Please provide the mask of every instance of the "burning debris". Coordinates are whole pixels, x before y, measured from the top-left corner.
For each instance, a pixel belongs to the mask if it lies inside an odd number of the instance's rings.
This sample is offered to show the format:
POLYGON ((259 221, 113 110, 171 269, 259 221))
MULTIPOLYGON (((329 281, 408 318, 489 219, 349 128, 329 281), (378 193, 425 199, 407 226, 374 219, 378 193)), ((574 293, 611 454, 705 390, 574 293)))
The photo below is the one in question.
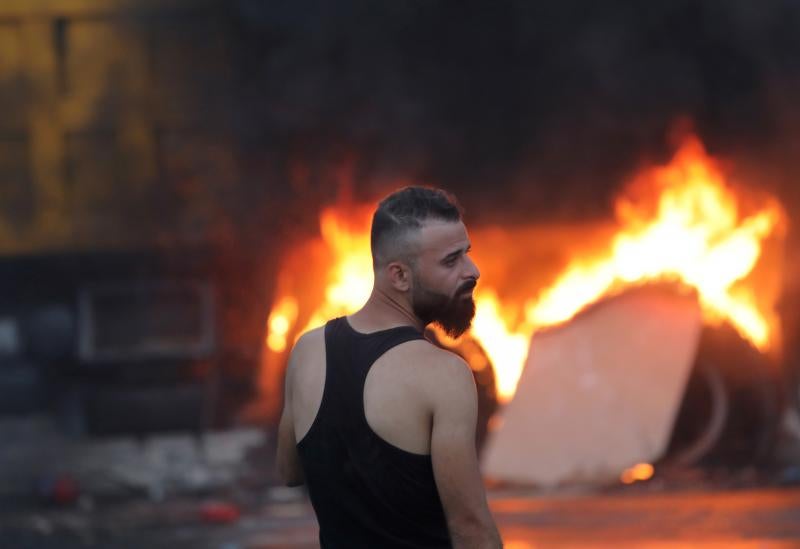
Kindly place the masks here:
POLYGON ((701 314, 695 297, 647 286, 591 306, 567 324, 537 332, 532 339, 530 353, 514 399, 503 408, 501 425, 489 438, 483 470, 489 477, 501 480, 550 487, 566 483, 609 483, 617 480, 622 471, 638 463, 652 463, 660 458, 667 446, 674 419, 692 363, 701 328, 701 314))
MULTIPOLYGON (((610 224, 580 225, 573 227, 479 227, 471 230, 475 259, 484 274, 476 292, 476 315, 469 336, 481 346, 493 366, 497 396, 501 403, 511 402, 527 364, 535 377, 538 343, 548 338, 542 330, 571 323, 578 314, 595 304, 649 284, 673 284, 679 295, 690 293, 698 313, 698 326, 731 325, 737 337, 766 357, 780 356, 779 318, 775 307, 781 287, 781 256, 786 217, 776 199, 731 185, 719 163, 708 155, 698 137, 687 135, 668 164, 642 169, 616 203, 616 221, 610 224)), ((320 217, 321 237, 295 249, 282 263, 273 309, 269 316, 261 383, 264 400, 277 403, 288 348, 303 331, 320 325, 329 318, 354 312, 367 298, 373 282, 369 243, 370 205, 341 204, 324 210, 320 217)), ((644 452, 632 452, 624 459, 607 461, 615 475, 639 462, 652 462, 663 455, 693 361, 697 338, 686 336, 682 358, 663 364, 665 375, 676 382, 662 403, 660 426, 644 452)), ((583 348, 599 379, 611 374, 602 367, 602 341, 583 348)), ((656 329, 648 352, 669 356, 656 329)), ((638 330, 640 322, 631 322, 620 335, 619 346, 638 330)), ((644 364, 632 356, 625 367, 631 375, 644 364)), ((457 344, 437 331, 436 339, 449 348, 457 344)), ((657 316, 655 327, 667 321, 657 316)), ((514 406, 509 406, 503 414, 511 414, 514 406)), ((639 379, 643 391, 647 378, 639 379)))
POLYGON ((681 466, 696 465, 742 467, 767 463, 775 447, 783 411, 783 400, 780 389, 781 374, 776 363, 740 336, 732 326, 725 324, 719 326, 705 326, 697 346, 692 377, 688 381, 669 447, 665 453, 664 464, 681 466))

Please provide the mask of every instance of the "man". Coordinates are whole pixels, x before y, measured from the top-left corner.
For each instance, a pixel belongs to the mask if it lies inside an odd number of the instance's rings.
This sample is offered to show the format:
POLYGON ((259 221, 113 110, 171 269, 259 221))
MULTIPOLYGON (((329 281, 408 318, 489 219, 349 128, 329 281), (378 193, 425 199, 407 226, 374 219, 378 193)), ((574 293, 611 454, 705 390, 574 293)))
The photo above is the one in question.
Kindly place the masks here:
POLYGON ((502 545, 488 507, 477 461, 474 439, 477 413, 476 389, 470 369, 459 357, 428 342, 421 334, 429 323, 436 323, 455 338, 469 328, 475 309, 472 293, 480 273, 468 255, 471 245, 456 200, 444 191, 410 186, 394 193, 381 202, 372 219, 371 243, 375 280, 372 294, 362 310, 304 334, 292 350, 286 376, 285 405, 279 428, 277 461, 280 474, 288 486, 306 483, 320 526, 319 538, 322 548, 370 548, 419 547, 496 548, 502 545))

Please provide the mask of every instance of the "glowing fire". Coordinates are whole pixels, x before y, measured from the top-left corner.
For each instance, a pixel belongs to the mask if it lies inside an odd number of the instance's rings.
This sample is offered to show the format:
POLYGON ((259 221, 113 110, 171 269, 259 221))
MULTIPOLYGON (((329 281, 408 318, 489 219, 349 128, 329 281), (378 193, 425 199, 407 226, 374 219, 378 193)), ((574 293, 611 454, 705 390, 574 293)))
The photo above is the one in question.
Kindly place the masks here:
MULTIPOLYGON (((777 230, 784 216, 780 207, 773 199, 761 200, 761 206, 744 211, 722 173, 695 137, 687 138, 668 165, 644 170, 616 205, 617 227, 609 243, 586 256, 574 258, 560 275, 536 297, 505 301, 491 279, 483 277, 476 292, 476 315, 471 333, 485 349, 495 369, 499 399, 508 401, 513 395, 527 355, 530 338, 536 329, 567 321, 588 305, 631 286, 658 280, 676 281, 695 289, 708 322, 728 321, 746 338, 762 351, 768 349, 777 330, 777 316, 770 304, 759 303, 752 285, 743 284, 761 258, 763 241, 777 230)), ((269 318, 267 346, 276 353, 284 352, 289 336, 295 336, 334 317, 355 312, 369 297, 373 280, 369 241, 369 207, 326 209, 321 216, 321 233, 328 260, 311 268, 327 265, 323 272, 301 273, 297 267, 290 277, 313 274, 318 285, 320 278, 326 278, 324 297, 301 314, 298 309, 305 288, 295 286, 295 294, 281 292, 269 318), (294 324, 303 322, 301 331, 294 324)), ((478 262, 503 263, 508 250, 477 247, 475 230, 471 232, 478 262)))
MULTIPOLYGON (((337 261, 333 264, 328 274, 328 282, 325 292, 325 300, 313 313, 301 333, 322 325, 332 318, 352 313, 365 303, 370 294, 374 280, 369 235, 369 217, 363 209, 354 226, 348 224, 340 211, 334 208, 330 208, 323 211, 320 218, 320 229, 323 240, 329 247, 337 261)), ((356 212, 347 212, 351 215, 356 212)))
POLYGON ((673 278, 697 289, 704 311, 714 320, 727 319, 762 351, 768 347, 770 329, 766 314, 755 306, 752 295, 742 288, 736 288, 735 283, 748 275, 755 265, 761 252, 760 242, 772 232, 782 215, 776 203, 740 221, 736 199, 698 141, 690 138, 678 152, 670 165, 647 173, 642 181, 651 182, 661 189, 655 217, 648 221, 646 211, 628 199, 621 199, 617 205, 618 217, 626 227, 614 238, 611 254, 599 261, 573 264, 557 283, 526 308, 527 320, 536 327, 566 321, 587 304, 597 300, 615 286, 628 285, 650 280, 673 278))
POLYGON ((296 299, 291 296, 284 296, 277 304, 272 311, 268 319, 268 332, 266 342, 269 348, 273 351, 277 353, 283 352, 287 347, 287 340, 289 332, 297 317, 298 311, 298 304, 296 299))
POLYGON ((631 484, 635 482, 649 480, 653 475, 655 471, 653 466, 648 463, 640 463, 623 471, 619 480, 625 484, 631 484))
POLYGON ((350 207, 343 210, 332 208, 325 208, 320 216, 320 231, 326 252, 325 258, 314 261, 310 272, 307 265, 300 267, 291 267, 282 273, 285 279, 294 281, 310 276, 318 280, 320 276, 325 280, 324 292, 301 330, 296 330, 295 324, 299 318, 298 314, 300 295, 283 294, 269 314, 266 345, 274 354, 286 351, 288 337, 294 333, 294 340, 306 331, 322 325, 329 319, 352 313, 366 301, 370 293, 373 281, 372 262, 369 244, 369 221, 373 206, 365 207, 350 207), (313 270, 321 263, 326 263, 325 271, 321 273, 313 270))

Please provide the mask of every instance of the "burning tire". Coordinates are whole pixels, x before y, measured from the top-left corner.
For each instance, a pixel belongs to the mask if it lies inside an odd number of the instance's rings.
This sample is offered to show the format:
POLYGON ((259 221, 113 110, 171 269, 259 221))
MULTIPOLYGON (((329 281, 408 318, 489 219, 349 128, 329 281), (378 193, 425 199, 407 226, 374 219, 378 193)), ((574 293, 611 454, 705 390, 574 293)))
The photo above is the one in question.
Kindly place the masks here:
POLYGON ((730 404, 729 395, 722 375, 717 367, 710 363, 696 364, 690 376, 675 425, 665 461, 680 466, 691 466, 696 464, 716 446, 728 419, 730 404))
POLYGON ((666 461, 682 465, 721 466, 738 467, 762 464, 771 456, 777 436, 782 405, 780 388, 771 362, 747 342, 729 325, 717 327, 705 327, 702 333, 694 366, 674 427, 666 461))

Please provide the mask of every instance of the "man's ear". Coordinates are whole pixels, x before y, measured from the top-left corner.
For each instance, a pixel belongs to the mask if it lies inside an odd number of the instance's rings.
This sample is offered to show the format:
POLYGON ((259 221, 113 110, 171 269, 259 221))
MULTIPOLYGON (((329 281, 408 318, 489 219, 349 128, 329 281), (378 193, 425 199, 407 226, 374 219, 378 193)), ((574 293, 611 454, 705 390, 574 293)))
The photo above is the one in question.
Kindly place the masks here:
POLYGON ((396 290, 402 292, 408 291, 411 287, 411 271, 409 267, 403 263, 396 261, 389 263, 385 268, 388 279, 392 287, 396 290))

